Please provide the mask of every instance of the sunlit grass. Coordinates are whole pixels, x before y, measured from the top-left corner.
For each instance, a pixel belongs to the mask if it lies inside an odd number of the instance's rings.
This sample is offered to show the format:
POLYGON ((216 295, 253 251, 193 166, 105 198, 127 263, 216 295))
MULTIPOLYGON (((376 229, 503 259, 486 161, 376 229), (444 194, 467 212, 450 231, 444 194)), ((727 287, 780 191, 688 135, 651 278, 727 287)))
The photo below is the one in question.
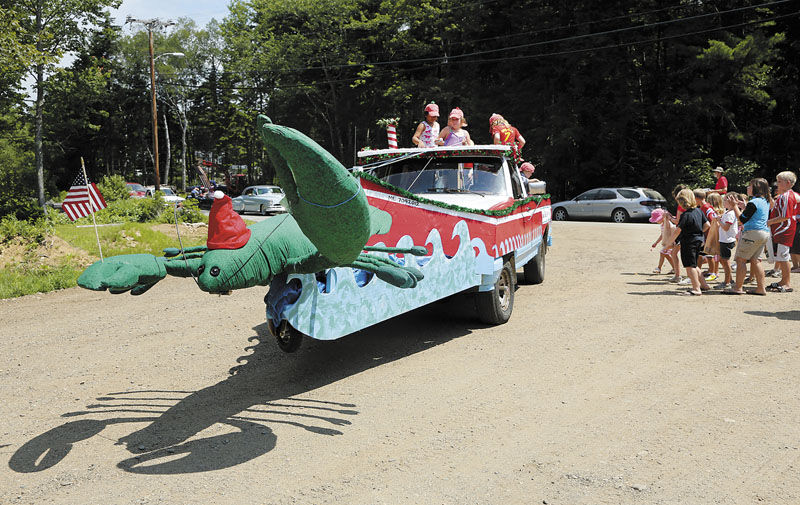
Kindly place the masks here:
MULTIPOLYGON (((68 256, 55 266, 43 265, 32 262, 16 265, 11 265, 0 269, 0 299, 17 297, 42 292, 74 287, 79 276, 83 270, 80 260, 68 256)), ((162 256, 164 248, 179 246, 175 239, 152 229, 153 223, 126 223, 116 226, 105 226, 97 228, 104 257, 125 254, 137 254, 144 253, 162 256)), ((94 227, 78 228, 72 224, 64 224, 55 226, 55 234, 73 247, 80 249, 99 259, 99 255, 94 227)), ((205 236, 192 238, 185 235, 182 239, 184 247, 204 245, 206 240, 205 236)))
MULTIPOLYGON (((151 229, 153 225, 146 223, 127 223, 117 226, 106 226, 97 228, 104 257, 125 254, 146 254, 161 255, 164 248, 177 246, 176 241, 164 234, 151 229)), ((79 228, 68 224, 56 226, 56 234, 74 247, 84 250, 95 256, 99 256, 97 241, 93 227, 79 228)), ((182 238, 184 247, 188 247, 205 244, 205 237, 192 239, 188 238, 182 238)))
POLYGON ((50 266, 40 265, 32 267, 23 267, 3 268, 0 272, 0 299, 12 298, 42 292, 47 292, 59 289, 74 287, 82 270, 65 262, 57 266, 50 266))

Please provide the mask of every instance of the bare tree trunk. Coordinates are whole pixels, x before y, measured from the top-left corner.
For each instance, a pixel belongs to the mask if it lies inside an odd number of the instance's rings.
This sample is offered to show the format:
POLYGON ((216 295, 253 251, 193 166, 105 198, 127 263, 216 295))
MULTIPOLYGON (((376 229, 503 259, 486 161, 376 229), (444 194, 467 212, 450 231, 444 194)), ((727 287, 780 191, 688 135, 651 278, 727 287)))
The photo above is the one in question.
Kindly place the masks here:
POLYGON ((171 160, 171 146, 168 126, 166 113, 163 113, 164 126, 166 143, 166 153, 164 165, 164 173, 163 184, 169 186, 169 180, 171 160))

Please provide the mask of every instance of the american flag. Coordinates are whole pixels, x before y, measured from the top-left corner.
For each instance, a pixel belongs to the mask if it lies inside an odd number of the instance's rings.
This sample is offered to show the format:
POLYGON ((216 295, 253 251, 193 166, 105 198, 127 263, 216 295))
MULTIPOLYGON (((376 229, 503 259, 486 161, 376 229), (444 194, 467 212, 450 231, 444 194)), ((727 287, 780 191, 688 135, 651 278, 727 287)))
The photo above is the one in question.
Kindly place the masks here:
POLYGON ((94 183, 88 184, 81 170, 75 179, 63 203, 62 208, 69 218, 73 221, 98 211, 106 207, 106 203, 101 194, 94 183))

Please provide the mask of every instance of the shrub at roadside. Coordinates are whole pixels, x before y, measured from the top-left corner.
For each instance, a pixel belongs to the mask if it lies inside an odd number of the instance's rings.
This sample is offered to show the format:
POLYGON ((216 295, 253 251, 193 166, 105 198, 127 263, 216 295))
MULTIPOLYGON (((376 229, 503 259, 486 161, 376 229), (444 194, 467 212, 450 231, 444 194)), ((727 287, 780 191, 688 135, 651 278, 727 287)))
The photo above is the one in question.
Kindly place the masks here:
POLYGON ((121 200, 126 200, 130 199, 130 193, 127 187, 125 179, 120 175, 104 176, 101 181, 97 185, 98 189, 103 196, 104 200, 109 203, 121 200))

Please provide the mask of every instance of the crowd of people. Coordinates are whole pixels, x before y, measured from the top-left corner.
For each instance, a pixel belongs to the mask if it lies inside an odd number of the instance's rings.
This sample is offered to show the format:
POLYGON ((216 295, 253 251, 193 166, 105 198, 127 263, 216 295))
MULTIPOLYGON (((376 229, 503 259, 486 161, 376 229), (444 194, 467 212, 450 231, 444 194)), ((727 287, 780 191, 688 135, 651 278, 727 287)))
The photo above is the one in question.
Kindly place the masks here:
POLYGON ((729 295, 751 294, 765 296, 767 292, 784 293, 792 292, 791 273, 800 272, 800 227, 796 224, 800 216, 800 195, 793 190, 798 177, 792 171, 784 171, 776 175, 774 196, 767 179, 755 178, 747 185, 747 196, 728 191, 728 183, 720 166, 713 170, 718 182, 713 190, 693 189, 680 185, 673 190, 673 196, 678 203, 677 212, 673 215, 663 209, 656 209, 651 213, 650 222, 661 224, 661 233, 652 246, 653 250, 661 243, 658 265, 652 273, 661 273, 665 262, 673 268, 671 282, 689 286, 689 290, 680 294, 699 297, 705 291, 712 289, 709 283, 724 276, 716 288, 729 295), (776 265, 768 273, 763 269, 762 258, 776 265), (756 289, 744 290, 744 284, 756 282, 756 289), (779 281, 767 284, 767 276, 780 277, 779 281), (686 273, 686 278, 681 276, 681 265, 686 273))

